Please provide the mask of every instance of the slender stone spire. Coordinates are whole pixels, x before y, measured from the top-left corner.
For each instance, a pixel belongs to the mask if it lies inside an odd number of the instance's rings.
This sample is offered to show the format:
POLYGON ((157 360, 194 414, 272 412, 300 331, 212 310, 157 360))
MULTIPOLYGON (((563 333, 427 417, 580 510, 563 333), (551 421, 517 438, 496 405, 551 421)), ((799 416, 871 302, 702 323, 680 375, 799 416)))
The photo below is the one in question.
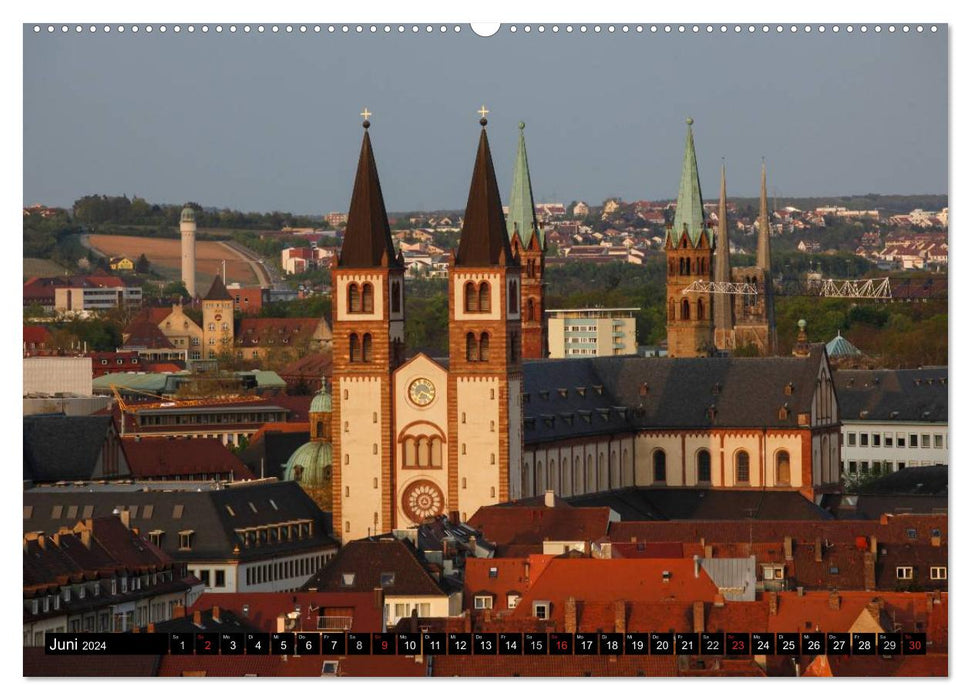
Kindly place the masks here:
POLYGON ((534 231, 537 236, 537 242, 543 247, 542 232, 539 227, 535 215, 535 209, 524 136, 525 122, 519 122, 519 141, 514 170, 512 188, 509 200, 509 208, 506 224, 510 241, 518 235, 523 248, 527 248, 534 231))
POLYGON ((492 160, 485 127, 487 123, 484 114, 480 121, 482 128, 458 250, 455 259, 455 266, 470 267, 510 266, 514 264, 492 160))
POLYGON ((696 245, 705 230, 705 220, 701 189, 692 130, 693 119, 689 117, 686 121, 688 126, 685 145, 681 177, 673 228, 671 232, 675 243, 679 238, 686 227, 692 245, 696 245))
POLYGON ((760 202, 759 226, 757 254, 757 266, 769 273, 771 266, 770 239, 771 233, 767 198, 766 177, 766 168, 764 158, 762 165, 760 202))
POLYGON ((364 134, 339 262, 339 267, 356 268, 381 267, 399 267, 400 262, 395 253, 368 130, 370 113, 365 108, 364 134))
MULTIPOLYGON (((731 281, 730 272, 730 258, 729 231, 727 208, 726 174, 724 162, 722 168, 719 206, 718 211, 718 233, 714 264, 714 282, 727 283, 731 281)), ((716 345, 723 334, 732 330, 732 296, 724 293, 713 294, 714 318, 716 337, 716 345)))

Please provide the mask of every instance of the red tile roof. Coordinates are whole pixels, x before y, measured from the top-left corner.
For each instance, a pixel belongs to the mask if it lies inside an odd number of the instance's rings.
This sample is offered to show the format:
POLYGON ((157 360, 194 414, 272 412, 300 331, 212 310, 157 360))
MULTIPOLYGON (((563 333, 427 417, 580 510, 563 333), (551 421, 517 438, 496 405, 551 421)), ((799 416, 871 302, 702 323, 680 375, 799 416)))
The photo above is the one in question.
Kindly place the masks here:
POLYGON ((207 610, 215 606, 223 610, 230 610, 240 619, 268 633, 277 632, 277 617, 292 612, 301 607, 295 630, 317 631, 317 620, 322 611, 333 616, 352 617, 350 632, 373 632, 382 630, 383 620, 383 604, 376 599, 374 592, 296 592, 280 593, 248 592, 222 594, 204 593, 187 612, 191 615, 197 610, 207 610))
POLYGON ((258 318, 244 317, 239 321, 239 325, 235 335, 235 342, 236 346, 251 347, 272 345, 279 346, 286 346, 295 345, 310 339, 322 324, 326 327, 326 321, 321 318, 258 318))
POLYGON ((123 438, 122 448, 133 477, 137 479, 154 479, 168 477, 231 473, 233 481, 256 478, 242 461, 217 439, 203 438, 187 439, 165 438, 123 438))
POLYGON ((554 557, 550 555, 536 554, 521 558, 467 558, 465 564, 464 591, 464 600, 467 608, 473 608, 475 594, 487 593, 494 596, 493 610, 497 612, 508 610, 507 599, 508 594, 513 593, 523 596, 529 588, 532 581, 536 580, 554 557))
POLYGON ((111 657, 110 661, 101 655, 73 655, 57 656, 47 655, 43 647, 23 647, 23 677, 152 677, 158 674, 161 657, 150 655, 122 655, 111 657))
POLYGON ((610 509, 606 507, 577 508, 571 507, 564 508, 537 506, 487 506, 479 509, 469 520, 470 525, 483 533, 484 537, 497 545, 497 554, 503 555, 503 546, 514 545, 531 545, 534 553, 542 553, 543 541, 589 542, 599 539, 607 533, 609 523, 610 509))
POLYGON ((424 661, 418 662, 415 657, 399 656, 348 656, 335 658, 324 655, 300 656, 187 656, 169 655, 162 658, 158 673, 161 677, 188 676, 231 677, 256 676, 281 677, 321 677, 325 661, 338 660, 337 676, 358 677, 421 677, 426 675, 426 665, 424 661))
POLYGON ((432 675, 439 677, 461 676, 466 677, 508 677, 512 676, 533 677, 635 677, 639 676, 654 677, 669 677, 678 675, 675 656, 530 656, 436 656, 431 659, 432 675))

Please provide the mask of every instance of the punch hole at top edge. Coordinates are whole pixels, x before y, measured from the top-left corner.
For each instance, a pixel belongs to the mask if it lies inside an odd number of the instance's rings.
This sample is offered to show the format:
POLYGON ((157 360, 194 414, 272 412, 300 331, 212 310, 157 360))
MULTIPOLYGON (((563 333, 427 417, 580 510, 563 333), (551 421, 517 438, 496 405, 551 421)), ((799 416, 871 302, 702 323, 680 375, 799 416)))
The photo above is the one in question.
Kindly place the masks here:
POLYGON ((490 37, 496 34, 501 29, 501 23, 495 23, 477 22, 470 25, 473 32, 480 37, 490 37))

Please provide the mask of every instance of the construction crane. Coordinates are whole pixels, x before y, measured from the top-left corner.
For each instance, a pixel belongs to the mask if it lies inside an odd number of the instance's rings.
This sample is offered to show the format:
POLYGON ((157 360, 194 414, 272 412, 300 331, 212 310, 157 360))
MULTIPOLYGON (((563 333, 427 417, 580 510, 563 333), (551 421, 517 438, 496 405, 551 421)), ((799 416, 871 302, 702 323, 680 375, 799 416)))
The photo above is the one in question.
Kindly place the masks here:
POLYGON ((109 386, 119 407, 121 414, 120 419, 121 429, 120 434, 123 438, 125 434, 125 413, 135 415, 141 410, 165 408, 220 405, 263 401, 262 397, 250 395, 222 396, 217 397, 194 399, 177 399, 122 385, 110 384, 109 386), (135 403, 126 402, 121 393, 121 388, 127 392, 151 397, 160 400, 151 402, 135 403))

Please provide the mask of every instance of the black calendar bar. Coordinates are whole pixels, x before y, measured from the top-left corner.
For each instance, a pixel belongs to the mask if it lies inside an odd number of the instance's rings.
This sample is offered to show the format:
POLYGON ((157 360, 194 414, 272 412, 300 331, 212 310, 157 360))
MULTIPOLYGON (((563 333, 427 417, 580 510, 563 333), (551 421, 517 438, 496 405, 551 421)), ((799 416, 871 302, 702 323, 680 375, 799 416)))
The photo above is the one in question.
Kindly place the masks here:
POLYGON ((153 633, 76 633, 46 633, 44 652, 51 655, 261 655, 318 655, 334 656, 357 655, 476 655, 487 656, 510 655, 673 655, 686 656, 709 655, 741 656, 762 655, 796 655, 868 656, 926 655, 927 635, 921 632, 876 633, 816 632, 792 633, 675 633, 667 632, 645 633, 538 632, 516 633, 357 633, 353 632, 241 633, 184 632, 171 634, 153 633))

